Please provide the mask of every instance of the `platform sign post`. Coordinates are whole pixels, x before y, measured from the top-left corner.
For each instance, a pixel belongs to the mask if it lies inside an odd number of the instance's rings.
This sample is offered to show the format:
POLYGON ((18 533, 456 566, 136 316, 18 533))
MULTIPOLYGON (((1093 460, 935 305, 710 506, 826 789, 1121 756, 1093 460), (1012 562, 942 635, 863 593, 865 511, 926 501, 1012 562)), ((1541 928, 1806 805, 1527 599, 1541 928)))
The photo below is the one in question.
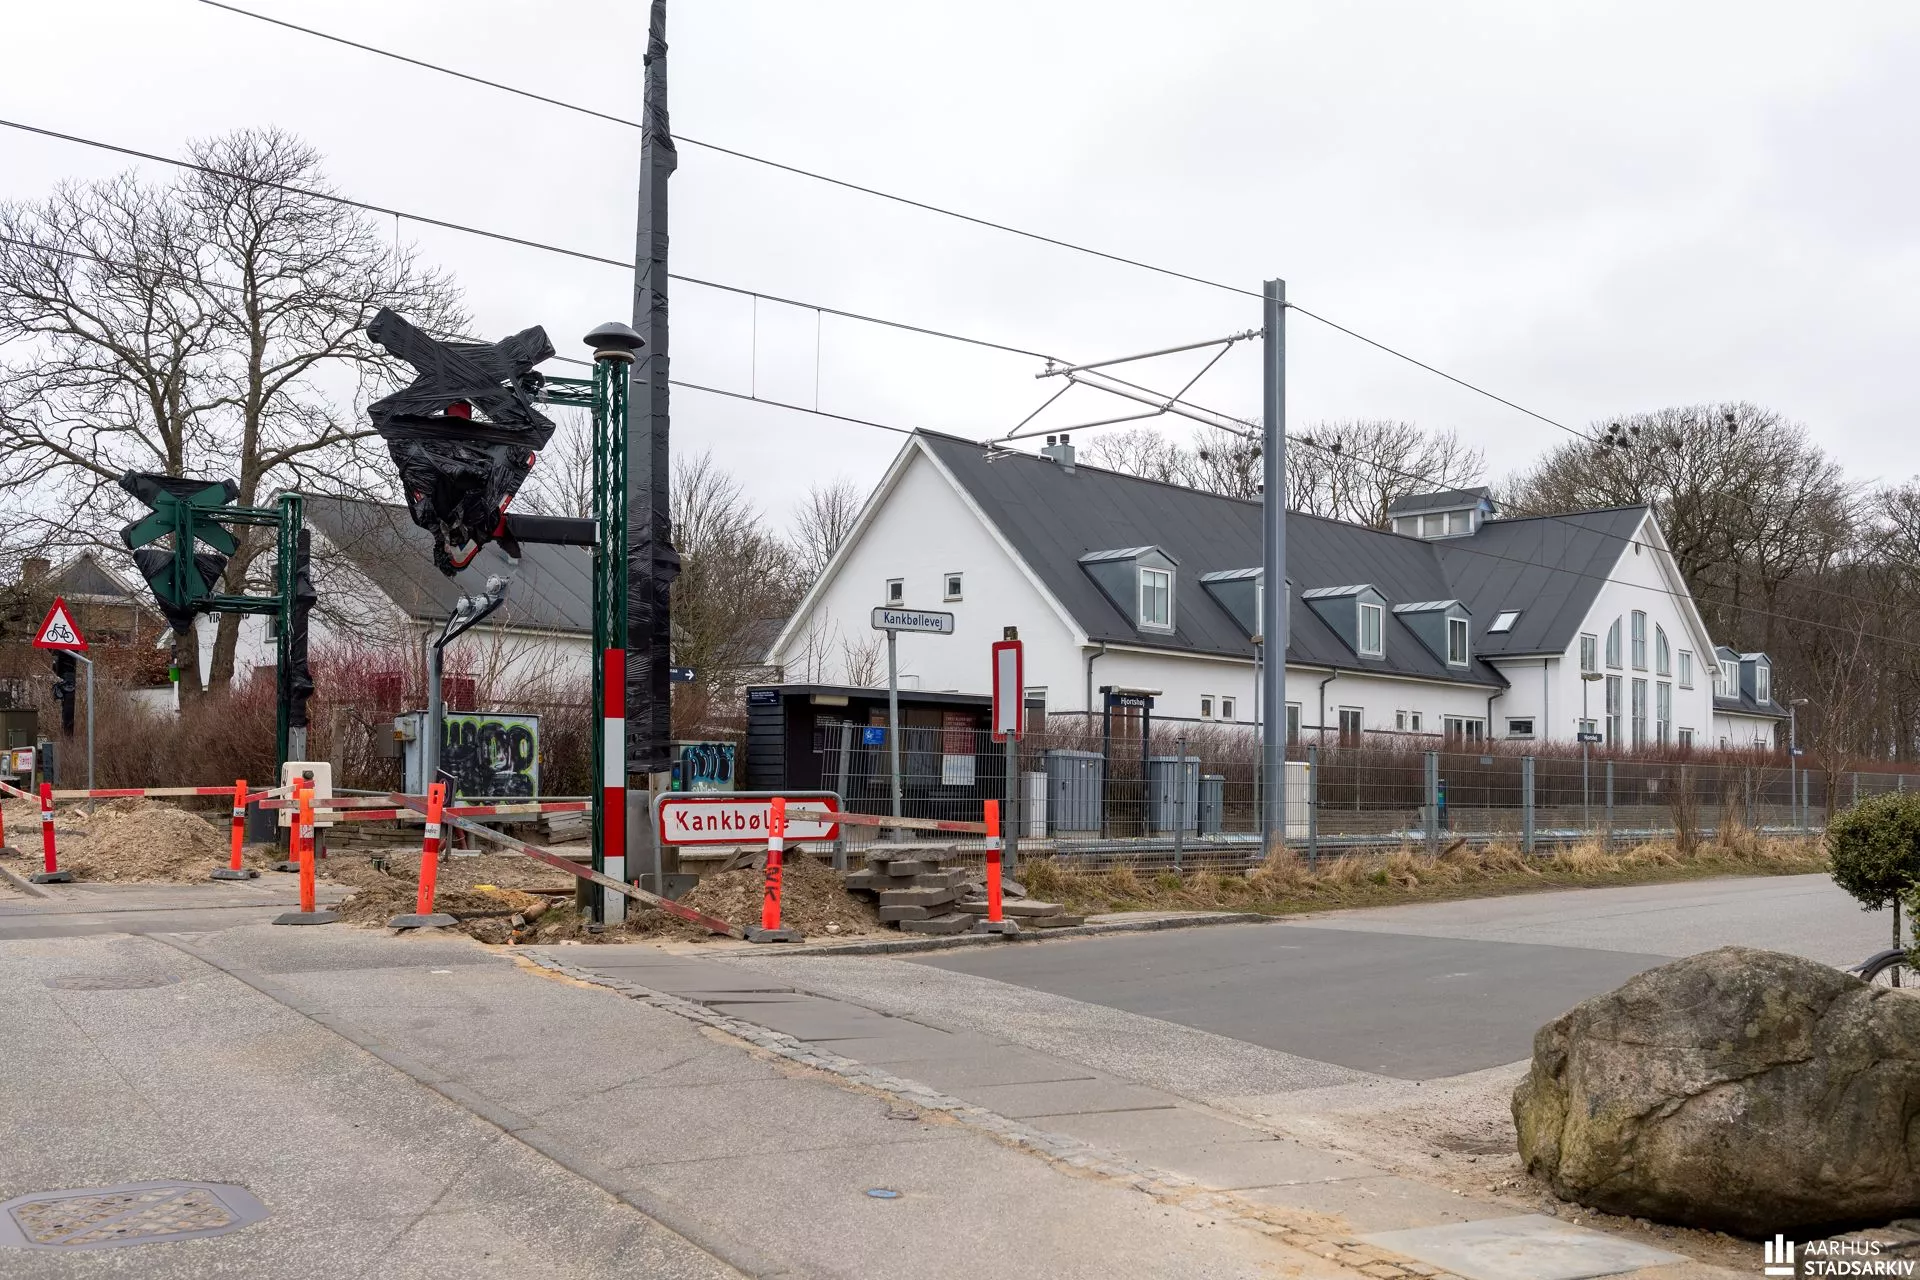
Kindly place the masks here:
POLYGON ((1024 653, 1015 627, 1010 626, 1003 629, 1003 639, 992 646, 992 703, 991 722, 993 739, 1005 743, 1006 803, 1002 826, 1004 861, 1010 872, 1018 867, 1017 840, 1020 818, 1020 784, 1018 768, 1018 742, 1024 735, 1024 653))
MULTIPOLYGON (((872 609, 871 623, 872 629, 885 631, 887 638, 889 681, 888 721, 887 731, 890 759, 892 817, 903 817, 903 800, 899 734, 897 636, 900 631, 945 635, 954 634, 956 616, 950 612, 926 611, 882 606, 872 609)), ((897 840, 903 833, 897 829, 892 833, 897 840)))

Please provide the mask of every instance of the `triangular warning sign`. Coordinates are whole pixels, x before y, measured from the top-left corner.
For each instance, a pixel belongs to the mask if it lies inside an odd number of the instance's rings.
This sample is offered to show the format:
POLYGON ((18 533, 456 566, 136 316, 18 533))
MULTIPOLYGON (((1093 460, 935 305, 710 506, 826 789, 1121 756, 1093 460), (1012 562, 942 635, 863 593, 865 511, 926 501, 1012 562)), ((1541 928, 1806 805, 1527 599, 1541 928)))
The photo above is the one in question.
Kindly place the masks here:
POLYGON ((86 650, 88 646, 73 619, 63 598, 56 597, 33 642, 35 647, 60 650, 86 650))

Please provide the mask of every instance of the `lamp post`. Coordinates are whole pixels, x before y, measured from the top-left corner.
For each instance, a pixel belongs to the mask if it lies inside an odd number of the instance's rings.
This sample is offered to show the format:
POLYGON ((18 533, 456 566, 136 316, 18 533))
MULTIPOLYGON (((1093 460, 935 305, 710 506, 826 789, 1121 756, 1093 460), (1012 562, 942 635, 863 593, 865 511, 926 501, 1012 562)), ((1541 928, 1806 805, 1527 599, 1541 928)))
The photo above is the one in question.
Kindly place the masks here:
POLYGON ((1582 747, 1583 777, 1583 826, 1590 830, 1591 825, 1590 804, 1590 778, 1589 759, 1591 731, 1586 727, 1591 723, 1588 701, 1589 691, 1592 684, 1603 678, 1599 671, 1585 671, 1581 673, 1582 689, 1582 713, 1579 732, 1582 747))

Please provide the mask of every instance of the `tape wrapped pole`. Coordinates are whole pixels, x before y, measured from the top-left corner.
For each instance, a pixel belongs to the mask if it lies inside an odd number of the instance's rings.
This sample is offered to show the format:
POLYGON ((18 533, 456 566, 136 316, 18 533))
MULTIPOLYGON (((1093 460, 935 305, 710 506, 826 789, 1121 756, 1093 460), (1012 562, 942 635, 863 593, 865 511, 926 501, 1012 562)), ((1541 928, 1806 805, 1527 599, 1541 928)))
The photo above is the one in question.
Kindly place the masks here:
POLYGON ((416 912, 423 917, 433 913, 437 879, 437 869, 440 853, 443 814, 446 790, 445 782, 434 782, 428 790, 428 804, 418 880, 416 912))
POLYGON ((1002 848, 1000 821, 1000 804, 998 800, 990 799, 985 802, 988 922, 999 923, 1003 918, 1002 848))
POLYGON ((777 796, 771 799, 769 810, 769 824, 763 902, 762 929, 771 932, 781 930, 782 866, 786 828, 785 799, 777 796))
POLYGON ((51 784, 42 782, 39 794, 43 849, 44 873, 50 877, 59 874, 57 858, 52 791, 51 784))
POLYGON ((300 911, 305 914, 314 914, 316 896, 314 854, 314 825, 312 801, 312 786, 308 784, 300 789, 295 834, 298 847, 300 911))

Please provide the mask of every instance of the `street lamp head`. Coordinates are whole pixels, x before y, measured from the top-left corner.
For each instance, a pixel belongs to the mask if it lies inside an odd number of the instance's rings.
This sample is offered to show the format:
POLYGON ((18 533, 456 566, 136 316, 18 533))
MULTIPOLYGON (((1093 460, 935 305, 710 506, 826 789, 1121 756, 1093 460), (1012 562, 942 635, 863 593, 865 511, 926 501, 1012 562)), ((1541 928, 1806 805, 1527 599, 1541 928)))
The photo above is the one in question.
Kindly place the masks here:
POLYGON ((1807 698, 1803 697, 1790 700, 1789 705, 1795 707, 1807 705, 1810 700, 1807 698))
POLYGON ((1581 679, 1586 682, 1593 682, 1601 680, 1603 677, 1602 673, 1595 671, 1590 671, 1581 673, 1581 679))

